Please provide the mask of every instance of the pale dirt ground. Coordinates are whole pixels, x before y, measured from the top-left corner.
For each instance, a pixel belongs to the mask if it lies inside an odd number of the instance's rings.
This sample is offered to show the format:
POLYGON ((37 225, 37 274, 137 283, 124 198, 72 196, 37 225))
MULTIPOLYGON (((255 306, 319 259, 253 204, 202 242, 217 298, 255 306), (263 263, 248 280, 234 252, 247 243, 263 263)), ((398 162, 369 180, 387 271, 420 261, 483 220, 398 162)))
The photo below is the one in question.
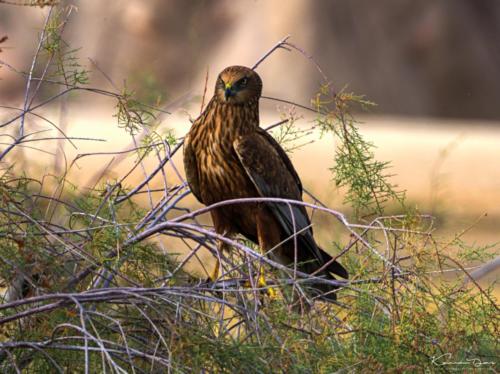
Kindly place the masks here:
MULTIPOLYGON (((368 116, 360 117, 362 134, 377 146, 376 157, 380 160, 392 160, 391 174, 395 174, 393 181, 407 191, 408 200, 415 203, 421 213, 434 213, 437 217, 437 234, 448 238, 473 224, 481 216, 486 214, 463 238, 469 242, 484 245, 500 241, 500 132, 500 123, 368 116)), ((315 142, 293 152, 291 156, 305 186, 331 208, 350 213, 342 205, 343 195, 333 184, 329 170, 333 163, 334 141, 330 135, 319 139, 317 133, 310 138, 317 138, 315 142)), ((105 139, 107 143, 77 142, 79 149, 75 150, 66 147, 68 164, 77 153, 118 151, 130 147, 130 139, 123 130, 118 128, 109 105, 107 109, 78 107, 70 109, 71 122, 67 131, 69 136, 96 137, 105 139)), ((79 187, 91 185, 92 176, 99 175, 110 160, 111 156, 94 156, 79 161, 69 174, 69 179, 79 187)), ((325 247, 329 247, 329 242, 340 237, 331 219, 321 214, 314 218, 318 240, 325 247)), ((187 113, 179 112, 172 116, 166 117, 160 128, 172 128, 177 136, 183 136, 189 127, 187 113)), ((37 173, 51 171, 53 157, 34 151, 25 149, 25 155, 31 159, 30 164, 37 173)), ((111 176, 120 177, 134 159, 128 158, 112 170, 111 176)), ((263 126, 276 122, 279 118, 276 112, 267 110, 262 116, 263 126)), ((132 187, 144 176, 140 170, 125 182, 132 187)), ((146 170, 152 170, 157 163, 153 158, 146 163, 146 170)), ((201 254, 201 263, 211 264, 209 254, 201 254)), ((174 158, 182 174, 181 153, 174 158)), ((58 112, 45 114, 57 122, 58 112)), ((55 149, 48 144, 43 148, 48 151, 55 149)), ((174 171, 167 169, 167 175, 172 176, 174 171)), ((303 125, 309 124, 307 118, 302 121, 303 125)), ((194 117, 197 109, 191 109, 191 113, 194 117)), ((32 123, 33 129, 42 124, 32 123)), ((198 268, 193 263, 190 268, 198 268)), ((170 249, 172 243, 166 243, 170 249)))

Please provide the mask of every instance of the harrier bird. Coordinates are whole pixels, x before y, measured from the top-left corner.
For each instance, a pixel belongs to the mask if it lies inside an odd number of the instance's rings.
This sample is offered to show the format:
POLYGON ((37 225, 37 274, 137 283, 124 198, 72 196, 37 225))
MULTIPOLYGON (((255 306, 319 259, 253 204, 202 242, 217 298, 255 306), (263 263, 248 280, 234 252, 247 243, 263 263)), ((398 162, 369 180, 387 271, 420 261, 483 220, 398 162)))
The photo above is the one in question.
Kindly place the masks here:
MULTIPOLYGON (((184 141, 184 162, 188 184, 192 192, 201 203, 208 205, 230 199, 263 197, 282 198, 302 201, 302 183, 288 156, 275 139, 259 126, 259 100, 262 90, 262 81, 258 74, 250 68, 239 66, 231 66, 223 70, 218 77, 214 95, 201 115, 194 123, 184 141)), ((333 273, 347 279, 347 271, 316 244, 305 207, 300 205, 271 202, 226 205, 212 210, 211 215, 216 232, 228 236, 240 234, 259 245, 261 250, 274 260, 286 266, 293 266, 296 259, 298 271, 310 274, 321 268, 315 275, 334 280, 333 273)), ((325 283, 314 286, 323 298, 335 300, 334 287, 325 283)), ((213 277, 218 275, 218 265, 213 277)))

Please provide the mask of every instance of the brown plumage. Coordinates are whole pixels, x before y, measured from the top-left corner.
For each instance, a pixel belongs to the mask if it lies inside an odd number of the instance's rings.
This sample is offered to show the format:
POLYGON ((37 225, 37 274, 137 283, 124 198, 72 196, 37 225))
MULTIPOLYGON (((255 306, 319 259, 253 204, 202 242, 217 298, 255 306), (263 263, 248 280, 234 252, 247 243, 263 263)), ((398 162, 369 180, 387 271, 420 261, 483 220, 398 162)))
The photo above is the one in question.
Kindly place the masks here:
MULTIPOLYGON (((259 100, 262 90, 262 81, 256 72, 244 66, 232 66, 223 70, 218 77, 214 95, 201 115, 194 123, 184 141, 184 162, 187 179, 192 192, 201 203, 207 205, 230 199, 256 197, 276 197, 302 201, 302 185, 299 177, 286 153, 270 134, 259 127, 259 100)), ((261 247, 266 252, 293 235, 295 226, 295 232, 303 230, 297 237, 297 258, 298 270, 311 274, 330 260, 331 256, 316 245, 311 228, 302 230, 311 224, 304 206, 294 205, 291 210, 287 204, 271 203, 233 204, 212 210, 211 214, 215 229, 219 233, 225 235, 241 234, 261 247)), ((271 258, 287 266, 293 266, 295 254, 295 241, 290 239, 270 253, 271 258)), ((334 261, 316 276, 334 279, 332 273, 347 278, 347 272, 338 262, 334 261)), ((336 288, 323 284, 315 284, 315 288, 323 294, 336 288)), ((330 293, 324 298, 335 299, 335 293, 330 293)))

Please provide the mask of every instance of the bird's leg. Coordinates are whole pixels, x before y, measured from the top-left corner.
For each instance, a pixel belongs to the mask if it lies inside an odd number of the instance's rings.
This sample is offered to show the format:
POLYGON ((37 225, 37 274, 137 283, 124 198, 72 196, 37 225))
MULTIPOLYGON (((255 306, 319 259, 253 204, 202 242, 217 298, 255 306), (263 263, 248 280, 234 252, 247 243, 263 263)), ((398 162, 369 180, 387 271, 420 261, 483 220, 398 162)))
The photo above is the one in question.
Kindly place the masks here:
MULTIPOLYGON (((266 207, 259 205, 256 218, 257 226, 257 233, 261 255, 265 255, 269 250, 273 249, 280 240, 280 233, 276 223, 272 216, 270 214, 266 207)), ((258 287, 264 287, 267 285, 263 270, 259 268, 258 287)), ((270 298, 276 298, 277 294, 274 288, 270 287, 266 290, 270 298)))
POLYGON ((214 268, 212 272, 209 276, 211 281, 215 283, 218 278, 219 278, 220 266, 220 261, 218 257, 216 259, 216 263, 214 268))
MULTIPOLYGON (((230 236, 231 232, 228 226, 223 217, 218 210, 211 211, 212 220, 214 224, 215 231, 219 234, 225 237, 230 236)), ((219 279, 220 275, 221 263, 221 253, 223 253, 225 249, 229 249, 227 244, 221 240, 217 240, 217 245, 216 262, 215 266, 213 270, 209 275, 210 280, 215 283, 219 279)))
MULTIPOLYGON (((228 245, 220 240, 217 241, 217 245, 216 262, 213 270, 209 275, 209 279, 214 283, 218 280, 220 276, 221 264, 221 252, 222 254, 225 249, 228 249, 228 245)), ((224 232, 223 234, 224 236, 228 233, 224 232)))

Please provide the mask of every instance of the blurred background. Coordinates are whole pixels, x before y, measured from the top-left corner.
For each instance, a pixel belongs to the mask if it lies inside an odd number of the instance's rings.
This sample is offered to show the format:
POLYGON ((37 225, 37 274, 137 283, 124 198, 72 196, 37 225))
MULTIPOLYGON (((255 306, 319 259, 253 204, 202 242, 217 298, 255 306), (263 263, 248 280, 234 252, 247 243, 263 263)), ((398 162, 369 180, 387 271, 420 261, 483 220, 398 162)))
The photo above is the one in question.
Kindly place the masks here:
MULTIPOLYGON (((206 78, 208 73, 208 96, 212 93, 216 75, 225 67, 232 64, 253 65, 271 46, 290 33, 292 42, 312 55, 336 88, 362 94, 378 105, 370 111, 358 114, 362 133, 377 146, 377 159, 392 161, 393 179, 422 212, 437 215, 439 228, 451 234, 475 224, 464 238, 483 245, 500 240, 500 36, 500 2, 496 0, 469 1, 465 0, 353 0, 349 1, 323 0, 216 0, 127 0, 86 0, 66 2, 77 6, 64 32, 64 39, 73 48, 80 48, 77 53, 83 66, 92 71, 90 86, 111 89, 126 85, 145 100, 153 100, 175 112, 172 116, 165 116, 161 126, 182 137, 199 112, 206 78)), ((78 153, 116 149, 127 146, 131 140, 116 125, 114 101, 96 95, 69 95, 67 105, 68 133, 75 136, 92 134, 106 139, 108 144, 79 144, 78 153)), ((310 61, 296 53, 279 50, 257 69, 264 82, 264 94, 308 105, 323 79, 310 61)), ((0 5, 0 36, 7 35, 9 39, 1 45, 0 59, 22 71, 28 71, 47 9, 0 5)), ((306 186, 332 207, 342 209, 342 191, 338 191, 331 180, 334 139, 324 137, 293 153, 292 158, 306 186)), ((0 104, 20 108, 23 99, 25 79, 3 66, 0 70, 0 104)), ((280 116, 276 103, 262 101, 262 125, 274 123, 280 116)), ((43 113, 57 121, 62 116, 56 104, 43 113)), ((0 110, 2 121, 10 117, 14 111, 4 108, 0 110)), ((310 125, 308 115, 304 112, 303 125, 310 125)), ((329 238, 329 230, 323 230, 323 238, 329 238)), ((37 157, 35 163, 43 168, 42 160, 37 157)), ((42 91, 38 100, 51 93, 42 91)), ((37 118, 31 118, 31 125, 36 127, 37 118)))

